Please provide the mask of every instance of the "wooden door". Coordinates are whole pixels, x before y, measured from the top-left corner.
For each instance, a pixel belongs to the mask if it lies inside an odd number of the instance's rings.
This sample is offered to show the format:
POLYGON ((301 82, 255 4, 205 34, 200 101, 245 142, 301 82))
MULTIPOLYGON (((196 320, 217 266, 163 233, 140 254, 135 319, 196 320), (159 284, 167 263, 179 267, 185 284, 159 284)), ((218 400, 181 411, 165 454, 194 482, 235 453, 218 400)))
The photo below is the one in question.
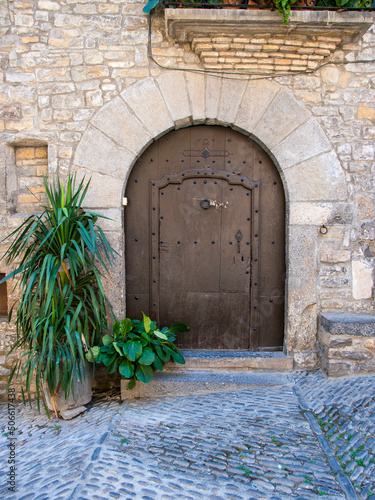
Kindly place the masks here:
POLYGON ((191 332, 179 336, 179 347, 198 349, 279 349, 283 344, 284 266, 284 196, 281 182, 275 167, 263 150, 251 140, 229 129, 212 126, 198 126, 171 132, 155 143, 145 152, 134 167, 129 179, 126 194, 129 206, 125 207, 127 316, 140 318, 142 310, 163 325, 184 320, 191 328, 191 332))

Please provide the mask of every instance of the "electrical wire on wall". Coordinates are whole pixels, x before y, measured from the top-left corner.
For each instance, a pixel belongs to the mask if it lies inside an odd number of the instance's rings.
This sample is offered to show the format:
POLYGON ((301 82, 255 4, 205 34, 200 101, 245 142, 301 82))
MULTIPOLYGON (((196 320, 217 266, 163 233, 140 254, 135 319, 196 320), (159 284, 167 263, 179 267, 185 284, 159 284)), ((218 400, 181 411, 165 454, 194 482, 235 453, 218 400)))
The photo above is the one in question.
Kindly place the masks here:
POLYGON ((251 80, 272 79, 280 77, 307 74, 307 75, 315 73, 324 67, 330 65, 364 64, 369 63, 374 63, 375 59, 367 60, 345 61, 330 61, 323 63, 312 69, 306 69, 298 71, 292 73, 288 72, 276 72, 272 74, 259 72, 257 73, 249 73, 240 71, 224 71, 203 69, 191 68, 183 68, 167 66, 161 64, 153 57, 152 50, 152 21, 151 23, 152 10, 149 14, 148 31, 148 56, 159 68, 164 69, 196 73, 205 74, 215 77, 236 80, 251 80))

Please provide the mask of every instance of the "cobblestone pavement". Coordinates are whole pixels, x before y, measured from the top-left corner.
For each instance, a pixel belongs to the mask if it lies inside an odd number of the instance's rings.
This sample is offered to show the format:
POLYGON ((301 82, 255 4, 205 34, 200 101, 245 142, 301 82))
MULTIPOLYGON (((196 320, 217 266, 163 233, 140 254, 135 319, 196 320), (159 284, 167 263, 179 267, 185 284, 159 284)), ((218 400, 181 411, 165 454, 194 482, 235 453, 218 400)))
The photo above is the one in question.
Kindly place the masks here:
POLYGON ((289 375, 285 384, 269 386, 247 386, 237 391, 135 400, 121 404, 116 390, 96 396, 90 409, 84 414, 70 421, 48 420, 44 414, 39 415, 35 409, 18 404, 16 412, 17 441, 16 450, 16 493, 8 492, 9 452, 7 431, 7 404, 0 405, 2 434, 0 438, 0 498, 15 498, 20 500, 67 499, 87 500, 116 498, 129 500, 242 499, 312 499, 323 497, 331 500, 359 498, 375 500, 375 376, 329 380, 316 372, 289 375))

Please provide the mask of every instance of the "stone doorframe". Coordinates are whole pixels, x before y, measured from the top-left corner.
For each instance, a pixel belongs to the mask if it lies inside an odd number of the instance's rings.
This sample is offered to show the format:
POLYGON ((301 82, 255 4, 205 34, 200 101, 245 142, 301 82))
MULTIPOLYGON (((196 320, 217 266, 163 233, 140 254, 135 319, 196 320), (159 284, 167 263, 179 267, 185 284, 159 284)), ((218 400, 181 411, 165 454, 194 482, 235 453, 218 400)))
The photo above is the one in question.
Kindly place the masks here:
POLYGON ((334 219, 338 203, 343 202, 347 195, 345 177, 337 156, 318 122, 290 90, 267 80, 248 81, 237 80, 179 71, 164 71, 156 77, 145 78, 130 86, 100 109, 93 117, 76 151, 73 168, 81 176, 91 177, 91 185, 85 205, 113 219, 102 224, 119 255, 111 276, 106 285, 108 296, 118 317, 123 317, 125 312, 125 280, 123 210, 123 198, 129 173, 136 160, 152 142, 171 130, 198 124, 214 124, 232 127, 255 140, 270 155, 278 169, 283 183, 286 197, 286 269, 285 352, 294 356, 294 367, 313 368, 317 363, 316 349, 317 319, 320 309, 317 291, 317 257, 320 226, 334 219))

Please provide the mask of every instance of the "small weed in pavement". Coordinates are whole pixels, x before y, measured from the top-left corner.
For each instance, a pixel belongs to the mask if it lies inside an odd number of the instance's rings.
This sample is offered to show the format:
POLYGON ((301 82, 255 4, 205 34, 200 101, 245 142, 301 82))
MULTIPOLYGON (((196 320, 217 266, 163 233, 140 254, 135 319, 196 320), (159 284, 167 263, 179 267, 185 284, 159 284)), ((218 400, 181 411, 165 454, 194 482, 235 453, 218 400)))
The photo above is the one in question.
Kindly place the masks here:
POLYGON ((308 475, 304 475, 304 479, 305 477, 304 483, 312 484, 310 483, 312 482, 310 477, 308 475))
POLYGON ((127 445, 128 441, 126 438, 122 438, 120 442, 122 443, 120 444, 122 444, 126 443, 127 445))
POLYGON ((246 477, 247 475, 247 478, 250 474, 250 470, 243 465, 241 465, 243 464, 239 465, 239 468, 243 470, 244 470, 245 474, 246 477))
POLYGON ((325 496, 328 494, 326 492, 319 490, 318 493, 319 496, 325 496))

